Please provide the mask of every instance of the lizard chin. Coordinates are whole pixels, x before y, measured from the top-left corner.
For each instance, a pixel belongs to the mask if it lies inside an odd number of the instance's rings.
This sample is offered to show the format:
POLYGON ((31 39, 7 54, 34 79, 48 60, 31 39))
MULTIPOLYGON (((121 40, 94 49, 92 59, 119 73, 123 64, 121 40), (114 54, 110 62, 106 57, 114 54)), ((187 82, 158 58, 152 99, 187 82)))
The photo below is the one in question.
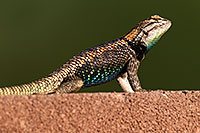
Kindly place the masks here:
POLYGON ((148 36, 143 40, 146 45, 147 49, 146 53, 153 47, 162 36, 171 26, 171 21, 167 20, 159 27, 155 27, 155 29, 154 29, 148 33, 148 36))

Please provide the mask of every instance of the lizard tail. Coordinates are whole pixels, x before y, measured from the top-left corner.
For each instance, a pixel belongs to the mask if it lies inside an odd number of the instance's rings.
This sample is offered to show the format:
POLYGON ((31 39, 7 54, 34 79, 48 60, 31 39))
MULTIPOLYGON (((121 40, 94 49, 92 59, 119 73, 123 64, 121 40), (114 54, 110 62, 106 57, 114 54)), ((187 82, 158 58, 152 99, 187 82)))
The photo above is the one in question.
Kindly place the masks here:
POLYGON ((55 91, 59 86, 61 83, 63 78, 59 77, 57 76, 59 75, 54 74, 49 76, 33 82, 17 86, 13 86, 9 87, 0 88, 0 95, 24 95, 41 94, 46 94, 55 92, 55 91))
POLYGON ((18 85, 20 86, 15 86, 0 88, 0 95, 29 95, 33 94, 37 92, 37 84, 35 87, 33 83, 27 83, 29 84, 18 85))

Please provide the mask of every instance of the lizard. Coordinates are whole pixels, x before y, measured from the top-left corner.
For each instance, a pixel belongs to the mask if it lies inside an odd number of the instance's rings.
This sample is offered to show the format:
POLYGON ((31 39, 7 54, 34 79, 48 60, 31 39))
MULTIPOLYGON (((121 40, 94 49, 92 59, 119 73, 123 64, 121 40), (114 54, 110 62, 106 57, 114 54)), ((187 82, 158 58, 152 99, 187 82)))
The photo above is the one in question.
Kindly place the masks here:
POLYGON ((0 95, 22 95, 45 94, 50 94, 55 93, 59 94, 66 93, 75 92, 82 88, 88 87, 101 84, 112 80, 116 79, 124 92, 132 93, 133 92, 142 90, 142 88, 137 73, 141 62, 149 51, 154 45, 169 28, 172 24, 170 20, 163 18, 158 15, 154 15, 142 21, 129 31, 128 33, 121 37, 112 41, 98 45, 80 52, 78 55, 74 56, 57 70, 43 78, 32 82, 20 85, 13 86, 0 88, 0 95))

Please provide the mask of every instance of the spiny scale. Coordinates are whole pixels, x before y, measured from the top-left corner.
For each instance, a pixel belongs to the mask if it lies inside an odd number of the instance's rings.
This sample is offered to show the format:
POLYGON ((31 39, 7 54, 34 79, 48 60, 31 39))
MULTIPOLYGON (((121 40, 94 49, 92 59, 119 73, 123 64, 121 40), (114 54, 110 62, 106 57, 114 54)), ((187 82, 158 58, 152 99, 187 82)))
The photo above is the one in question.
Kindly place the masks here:
POLYGON ((79 55, 75 56, 60 68, 51 74, 46 77, 36 81, 27 84, 16 86, 0 88, 0 95, 28 95, 37 94, 60 93, 73 92, 85 87, 101 84, 107 82, 116 78, 120 85, 123 90, 127 92, 133 92, 133 90, 141 90, 140 82, 137 75, 137 71, 141 61, 143 60, 146 54, 156 41, 168 30, 171 25, 170 21, 161 17, 157 15, 155 15, 141 22, 135 27, 127 34, 119 39, 90 48, 80 53, 79 55))
POLYGON ((80 57, 86 55, 85 58, 84 57, 86 63, 81 66, 82 67, 77 67, 76 70, 75 75, 79 77, 83 80, 83 87, 86 87, 103 83, 111 80, 115 78, 121 72, 124 67, 125 64, 128 60, 129 59, 127 43, 123 40, 117 40, 109 43, 103 44, 83 52, 80 55, 80 57))

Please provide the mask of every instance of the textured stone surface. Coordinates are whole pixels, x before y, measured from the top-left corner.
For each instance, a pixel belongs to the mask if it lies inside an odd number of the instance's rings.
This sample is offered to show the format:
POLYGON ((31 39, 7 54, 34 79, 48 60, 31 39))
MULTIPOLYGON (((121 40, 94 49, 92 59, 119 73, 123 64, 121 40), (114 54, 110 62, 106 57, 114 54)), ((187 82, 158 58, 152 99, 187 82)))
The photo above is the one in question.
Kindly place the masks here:
POLYGON ((55 132, 59 131, 72 132, 141 132, 200 132, 200 91, 174 91, 170 92, 156 91, 151 92, 139 92, 131 94, 123 93, 82 93, 58 95, 45 95, 23 96, 4 96, 0 97, 0 132, 55 132))

